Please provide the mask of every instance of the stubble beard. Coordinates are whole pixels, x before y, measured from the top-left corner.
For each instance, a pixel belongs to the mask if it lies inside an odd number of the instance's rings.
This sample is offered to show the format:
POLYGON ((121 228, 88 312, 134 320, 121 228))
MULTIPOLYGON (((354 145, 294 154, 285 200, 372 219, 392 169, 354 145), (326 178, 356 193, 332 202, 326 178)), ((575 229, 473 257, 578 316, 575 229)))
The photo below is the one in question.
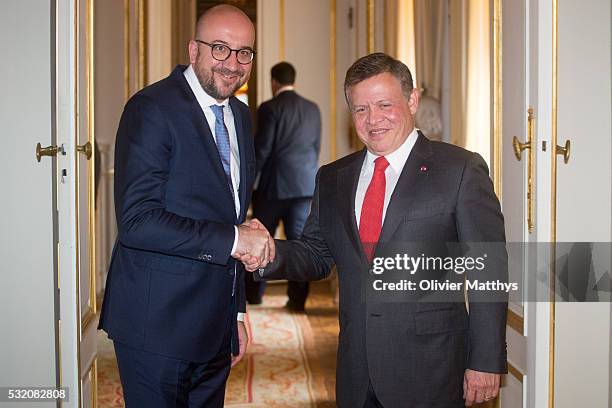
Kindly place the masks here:
POLYGON ((225 100, 231 96, 247 82, 249 76, 248 75, 238 81, 234 87, 223 90, 219 88, 215 82, 214 77, 215 72, 222 75, 237 75, 241 77, 244 75, 244 71, 233 71, 220 67, 213 67, 211 70, 207 71, 203 69, 195 70, 196 75, 200 84, 205 92, 216 100, 225 100))

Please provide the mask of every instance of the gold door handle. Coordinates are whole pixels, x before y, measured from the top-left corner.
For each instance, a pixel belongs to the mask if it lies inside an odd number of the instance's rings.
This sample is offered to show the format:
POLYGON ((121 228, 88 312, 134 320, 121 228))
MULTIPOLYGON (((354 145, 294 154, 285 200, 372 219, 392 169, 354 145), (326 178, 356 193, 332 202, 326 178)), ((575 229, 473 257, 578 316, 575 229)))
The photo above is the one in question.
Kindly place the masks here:
POLYGON ((513 137, 513 141, 512 143, 515 155, 518 161, 521 161, 522 150, 529 150, 529 154, 527 158, 527 225, 529 234, 533 231, 535 225, 534 220, 534 184, 533 180, 534 176, 535 150, 533 147, 534 141, 534 111, 532 107, 529 107, 527 111, 528 115, 527 126, 527 140, 525 143, 521 143, 516 136, 513 137))
POLYGON ((91 158, 92 154, 92 146, 90 142, 89 141, 83 145, 77 145, 77 151, 82 153, 85 154, 85 155, 88 161, 91 158))
POLYGON ((531 149, 531 141, 528 141, 524 143, 521 143, 515 135, 513 138, 513 143, 512 141, 515 156, 519 162, 520 160, 521 162, 521 155, 522 151, 527 149, 531 149))
POLYGON ((36 148, 36 158, 38 162, 40 162, 43 155, 44 156, 56 156, 58 152, 60 149, 56 146, 50 146, 42 148, 41 143, 37 143, 36 148))
POLYGON ((512 141, 515 156, 519 162, 520 160, 521 162, 522 150, 532 149, 532 140, 533 130, 532 126, 533 120, 533 108, 529 107, 528 110, 528 138, 526 142, 522 143, 519 140, 515 135, 513 138, 513 143, 512 141))
POLYGON ((567 164, 570 158, 571 147, 570 140, 566 140, 565 146, 564 147, 557 145, 556 148, 556 154, 558 155, 562 155, 564 159, 564 163, 567 164))

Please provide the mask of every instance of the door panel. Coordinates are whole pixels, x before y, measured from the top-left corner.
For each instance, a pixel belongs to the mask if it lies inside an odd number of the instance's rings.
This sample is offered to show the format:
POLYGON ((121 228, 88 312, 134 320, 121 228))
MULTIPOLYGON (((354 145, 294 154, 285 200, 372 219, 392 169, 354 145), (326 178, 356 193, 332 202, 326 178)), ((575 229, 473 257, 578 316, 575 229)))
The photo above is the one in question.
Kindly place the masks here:
POLYGON ((82 386, 82 406, 91 406, 96 390, 96 332, 95 259, 95 234, 94 209, 95 205, 94 188, 94 150, 93 63, 93 0, 77 0, 77 33, 76 37, 77 63, 76 101, 77 105, 76 117, 77 121, 76 150, 75 155, 77 175, 75 179, 77 203, 77 266, 76 275, 79 282, 79 303, 81 321, 78 336, 80 340, 79 356, 80 364, 80 379, 82 386))
MULTIPOLYGON (((511 1, 502 1, 498 3, 501 8, 501 45, 502 95, 501 174, 502 178, 501 193, 501 202, 504 215, 509 254, 509 278, 511 282, 517 282, 521 288, 525 288, 527 265, 527 246, 523 244, 535 238, 535 230, 529 231, 528 220, 530 216, 528 194, 532 194, 528 188, 528 178, 533 175, 533 157, 530 149, 524 150, 519 161, 515 155, 512 141, 515 137, 521 142, 526 143, 530 132, 528 117, 530 86, 528 81, 529 35, 527 16, 527 0, 511 1)), ((525 336, 524 323, 526 312, 522 291, 510 293, 507 338, 508 363, 513 374, 505 376, 499 402, 501 407, 522 407, 523 393, 522 379, 527 370, 527 340, 525 336)))
POLYGON ((92 49, 93 21, 91 0, 61 0, 56 2, 58 26, 57 36, 57 92, 58 110, 56 118, 60 143, 64 144, 66 154, 58 158, 58 166, 61 177, 58 189, 60 219, 59 230, 60 287, 61 349, 61 383, 71 389, 71 399, 63 407, 79 407, 94 404, 96 389, 96 347, 95 338, 96 324, 95 291, 93 273, 95 255, 93 249, 93 153, 90 149, 93 145, 93 90, 92 49))
MULTIPOLYGON (((55 305, 57 282, 55 225, 57 218, 55 200, 55 158, 43 156, 38 163, 35 156, 35 145, 40 142, 43 147, 54 145, 55 139, 52 123, 54 95, 52 91, 54 79, 52 8, 48 2, 16 0, 2 1, 0 17, 0 47, 4 61, 0 66, 0 87, 4 96, 0 99, 0 118, 3 146, 0 153, 3 178, 0 205, 0 324, 3 345, 0 349, 0 384, 4 386, 57 386, 57 346, 55 305)), ((24 407, 25 403, 0 403, 4 407, 24 407)), ((56 403, 36 403, 41 407, 54 407, 56 403)))
MULTIPOLYGON (((566 164, 561 156, 557 156, 556 235, 556 242, 611 242, 611 188, 612 184, 611 153, 611 58, 610 23, 611 5, 609 0, 558 0, 557 131, 557 145, 564 146, 567 139, 571 142, 570 158, 566 164)), ((555 333, 555 406, 560 408, 580 406, 607 407, 610 403, 610 329, 611 321, 609 291, 590 294, 588 300, 593 301, 599 299, 599 303, 557 303, 555 333)), ((587 281, 590 289, 612 265, 608 258, 604 267, 594 271, 585 270, 577 272, 587 281)), ((557 276, 564 268, 561 253, 557 253, 557 276)), ((558 281, 559 288, 565 282, 558 281)))

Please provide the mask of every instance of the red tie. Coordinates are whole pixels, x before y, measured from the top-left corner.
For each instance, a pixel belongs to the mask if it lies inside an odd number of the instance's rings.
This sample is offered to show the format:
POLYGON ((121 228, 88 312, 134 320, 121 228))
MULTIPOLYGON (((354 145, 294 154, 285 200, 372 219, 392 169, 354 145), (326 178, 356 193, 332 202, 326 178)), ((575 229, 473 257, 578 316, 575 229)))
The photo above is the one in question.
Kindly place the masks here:
POLYGON ((375 248, 378 241, 382 227, 382 223, 386 183, 385 171, 389 164, 385 157, 381 156, 376 159, 374 173, 365 195, 360 216, 359 233, 364 251, 369 261, 373 258, 375 248))

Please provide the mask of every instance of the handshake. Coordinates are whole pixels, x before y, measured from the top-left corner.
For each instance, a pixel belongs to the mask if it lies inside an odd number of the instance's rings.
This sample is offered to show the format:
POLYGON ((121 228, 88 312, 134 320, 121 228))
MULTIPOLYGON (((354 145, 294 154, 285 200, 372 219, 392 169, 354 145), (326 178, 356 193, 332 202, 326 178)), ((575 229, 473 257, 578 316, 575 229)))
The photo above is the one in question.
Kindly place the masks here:
POLYGON ((258 219, 253 219, 238 226, 238 241, 235 251, 231 256, 244 264, 246 270, 252 272, 260 268, 264 268, 275 259, 275 247, 274 240, 265 227, 258 219))

